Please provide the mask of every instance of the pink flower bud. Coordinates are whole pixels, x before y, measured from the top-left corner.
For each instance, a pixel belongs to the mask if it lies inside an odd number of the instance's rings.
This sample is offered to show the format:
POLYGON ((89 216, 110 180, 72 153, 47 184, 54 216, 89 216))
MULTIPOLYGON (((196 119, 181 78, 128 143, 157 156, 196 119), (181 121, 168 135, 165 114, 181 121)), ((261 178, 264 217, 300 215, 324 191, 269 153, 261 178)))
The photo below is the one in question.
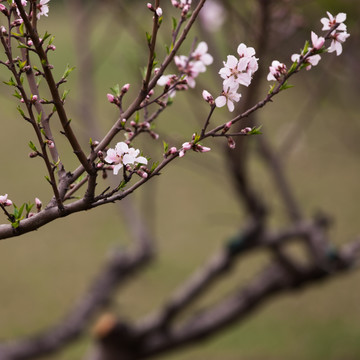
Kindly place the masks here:
POLYGON ((6 28, 3 26, 0 27, 0 32, 3 34, 7 33, 6 32, 6 28))
POLYGON ((170 154, 175 154, 177 152, 177 148, 175 147, 171 147, 169 151, 170 154))
POLYGON ((163 13, 162 8, 158 7, 156 10, 156 13, 158 17, 161 17, 163 13))
POLYGON ((124 125, 126 123, 127 119, 123 118, 121 121, 122 124, 124 125))
POLYGON ((152 131, 149 132, 152 138, 156 140, 160 139, 159 138, 159 134, 156 133, 152 131))
POLYGON ((147 8, 151 10, 153 9, 153 7, 151 3, 147 3, 147 8))
POLYGON ((202 95, 205 101, 209 103, 211 105, 215 104, 214 103, 214 99, 212 95, 206 90, 203 90, 202 95))
POLYGON ((232 125, 232 121, 230 121, 226 123, 222 131, 222 134, 224 134, 229 130, 232 125))
POLYGON ((33 95, 31 99, 33 103, 36 103, 38 99, 38 96, 37 95, 33 95))
POLYGON ((311 36, 313 47, 318 50, 322 48, 325 42, 325 39, 323 37, 319 37, 313 32, 311 32, 311 36))
POLYGON ((30 38, 30 40, 28 40, 27 44, 29 47, 33 46, 33 42, 30 38))
POLYGON ((49 49, 53 51, 57 50, 56 49, 56 46, 54 45, 49 45, 48 48, 49 49))
POLYGON ((186 142, 182 144, 182 149, 186 151, 187 150, 191 149, 192 148, 192 144, 188 142, 186 142))
POLYGON ((2 12, 8 9, 2 4, 0 4, 0 11, 2 12))
POLYGON ((228 137, 228 145, 230 149, 234 149, 236 146, 236 144, 232 137, 228 137))
POLYGON ((124 94, 129 90, 130 86, 130 84, 126 84, 122 87, 121 92, 124 94))
POLYGON ((38 211, 39 213, 42 207, 42 203, 40 199, 36 197, 35 200, 36 207, 38 211))
POLYGON ((200 145, 197 145, 197 149, 198 151, 204 153, 204 152, 208 152, 212 149, 211 148, 200 145))
POLYGON ((56 146, 55 145, 53 141, 49 140, 47 142, 49 148, 52 149, 56 146))
POLYGON ((104 167, 104 163, 99 163, 97 165, 96 163, 96 167, 99 169, 102 169, 104 167))
POLYGON ((131 119, 130 124, 133 128, 134 127, 138 124, 134 121, 132 120, 131 119))
POLYGON ((107 98, 110 103, 114 103, 115 101, 115 96, 113 95, 108 93, 107 96, 107 98))
POLYGON ((180 158, 184 156, 185 155, 185 151, 184 150, 180 150, 179 152, 179 156, 180 158))

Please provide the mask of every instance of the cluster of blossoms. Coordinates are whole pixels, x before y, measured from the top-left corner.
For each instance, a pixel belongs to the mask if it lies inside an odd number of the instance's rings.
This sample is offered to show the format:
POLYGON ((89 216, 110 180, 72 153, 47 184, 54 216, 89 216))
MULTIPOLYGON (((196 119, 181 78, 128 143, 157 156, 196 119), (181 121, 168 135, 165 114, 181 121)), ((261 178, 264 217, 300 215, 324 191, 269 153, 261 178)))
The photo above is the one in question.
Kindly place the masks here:
POLYGON ((142 164, 147 165, 148 162, 146 158, 142 156, 138 156, 140 152, 140 150, 134 148, 130 148, 125 142, 120 142, 116 144, 115 149, 110 148, 107 152, 107 155, 104 160, 108 163, 113 165, 113 175, 117 175, 120 169, 125 165, 131 165, 142 164))
POLYGON ((192 0, 171 0, 172 5, 176 8, 178 8, 182 10, 182 15, 184 18, 189 11, 191 7, 191 4, 192 0))
MULTIPOLYGON (((36 6, 38 11, 37 14, 37 19, 41 19, 39 18, 43 15, 48 16, 49 11, 49 7, 48 4, 50 0, 40 0, 38 4, 36 6)), ((0 4, 0 11, 4 13, 4 14, 8 14, 8 10, 7 9, 4 5, 0 4)), ((27 6, 28 1, 26 0, 21 0, 21 3, 24 7, 27 6)), ((19 17, 20 15, 20 13, 18 9, 17 8, 17 13, 19 17)), ((16 5, 14 0, 12 0, 12 4, 16 5)))
MULTIPOLYGON (((342 52, 342 45, 349 36, 346 25, 343 23, 346 19, 346 13, 339 13, 334 17, 331 13, 327 12, 328 18, 323 18, 320 20, 323 25, 322 31, 329 31, 334 25, 338 24, 337 28, 331 32, 330 36, 331 40, 331 45, 326 50, 330 53, 336 51, 338 57, 342 52)), ((325 43, 325 38, 318 35, 311 31, 312 48, 307 51, 315 54, 313 55, 307 56, 304 63, 307 70, 310 70, 312 66, 316 66, 322 58, 317 52, 317 51, 321 52, 325 43)), ((276 60, 274 60, 269 68, 269 73, 267 77, 267 81, 281 81, 281 76, 287 73, 286 65, 276 60)), ((294 54, 290 57, 293 63, 299 63, 307 53, 303 53, 301 54, 294 54)))
POLYGON ((255 57, 255 52, 254 48, 245 46, 242 42, 238 47, 237 50, 239 58, 232 55, 227 55, 227 61, 224 63, 224 67, 220 69, 219 73, 223 81, 223 90, 220 96, 215 99, 215 105, 218 107, 223 107, 226 103, 230 112, 234 111, 234 102, 238 102, 241 98, 241 94, 237 92, 240 85, 249 86, 252 80, 253 74, 258 70, 258 58, 255 57))
POLYGON ((6 195, 0 195, 0 204, 3 206, 10 206, 12 205, 12 201, 9 199, 8 198, 8 194, 4 194, 6 195))
POLYGON ((169 95, 171 97, 175 96, 177 90, 186 90, 188 86, 194 88, 196 84, 195 79, 199 74, 206 71, 206 66, 210 65, 213 61, 213 57, 208 53, 208 47, 206 42, 200 42, 194 51, 190 55, 189 57, 182 55, 174 57, 175 63, 181 75, 170 74, 172 75, 162 75, 158 80, 157 84, 161 86, 166 86, 170 88, 169 95))

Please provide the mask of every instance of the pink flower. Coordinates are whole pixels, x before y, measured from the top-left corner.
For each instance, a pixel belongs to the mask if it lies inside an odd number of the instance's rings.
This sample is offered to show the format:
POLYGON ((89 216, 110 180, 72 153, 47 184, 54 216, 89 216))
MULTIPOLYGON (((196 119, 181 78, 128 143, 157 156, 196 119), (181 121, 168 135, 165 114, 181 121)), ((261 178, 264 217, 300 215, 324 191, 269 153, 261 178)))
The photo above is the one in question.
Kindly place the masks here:
POLYGON ((325 39, 323 37, 319 37, 313 32, 311 32, 311 38, 313 46, 314 49, 318 50, 322 48, 325 42, 325 39))
POLYGON ((326 31, 331 29, 336 23, 340 24, 337 28, 336 30, 339 31, 346 31, 347 29, 346 25, 342 23, 346 20, 346 14, 344 13, 340 13, 333 17, 333 15, 327 11, 328 18, 325 18, 325 17, 320 20, 323 25, 323 26, 322 30, 326 31))
POLYGON ((267 77, 267 80, 270 81, 277 81, 280 79, 281 75, 286 73, 286 65, 276 60, 274 60, 269 68, 269 73, 267 77))
POLYGON ((10 206, 12 205, 12 201, 9 199, 8 198, 8 194, 4 194, 6 195, 0 195, 0 204, 4 206, 10 206))
POLYGON ((228 86, 233 88, 237 85, 238 86, 241 84, 248 87, 251 82, 251 74, 246 72, 247 68, 247 59, 240 61, 233 55, 228 55, 226 64, 224 61, 224 67, 220 69, 219 74, 224 79, 223 84, 225 87, 228 86))
POLYGON ((219 30, 219 29, 223 24, 225 20, 226 16, 225 9, 221 2, 216 0, 207 0, 200 13, 199 12, 199 17, 202 24, 206 30, 213 33, 219 30))
POLYGON ((115 149, 110 149, 107 151, 107 155, 104 160, 108 163, 113 165, 113 171, 114 175, 117 175, 120 169, 125 165, 138 163, 146 165, 148 162, 146 158, 142 156, 138 156, 141 150, 127 147, 129 146, 124 142, 120 142, 116 144, 115 149))
POLYGON ((337 56, 339 56, 342 52, 342 45, 350 35, 346 31, 342 32, 336 32, 334 31, 331 35, 332 41, 330 47, 328 48, 328 52, 330 53, 336 51, 337 56))
POLYGON ((206 42, 200 42, 197 47, 191 55, 190 58, 196 61, 200 61, 202 64, 207 66, 213 63, 213 57, 209 54, 208 53, 208 46, 206 42))
POLYGON ((48 16, 49 8, 50 7, 46 4, 51 0, 40 0, 40 2, 37 6, 39 11, 37 14, 37 17, 39 20, 42 15, 48 16))
POLYGON ((231 112, 235 109, 234 103, 239 101, 242 95, 236 92, 237 88, 238 87, 231 87, 229 86, 223 89, 222 95, 221 95, 215 99, 215 103, 217 107, 223 107, 226 103, 230 112, 231 112))
MULTIPOLYGON (((317 54, 308 57, 305 62, 306 65, 307 63, 306 70, 310 70, 312 66, 316 66, 321 59, 321 56, 317 54)), ((299 62, 301 56, 298 54, 294 54, 291 56, 291 60, 294 62, 299 62)))

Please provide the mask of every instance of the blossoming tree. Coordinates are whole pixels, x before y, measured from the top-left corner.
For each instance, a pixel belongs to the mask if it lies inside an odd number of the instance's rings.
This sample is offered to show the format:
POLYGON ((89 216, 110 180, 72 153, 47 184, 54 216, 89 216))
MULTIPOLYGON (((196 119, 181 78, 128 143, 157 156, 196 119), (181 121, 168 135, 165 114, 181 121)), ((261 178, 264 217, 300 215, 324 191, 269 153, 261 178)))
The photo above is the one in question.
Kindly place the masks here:
MULTIPOLYGON (((0 239, 8 239, 45 227, 48 223, 73 214, 123 200, 152 179, 165 172, 169 164, 179 162, 189 152, 206 153, 213 150, 207 145, 208 138, 225 139, 228 146, 228 153, 236 149, 242 138, 260 134, 260 126, 242 126, 242 121, 276 99, 278 95, 290 87, 289 79, 303 71, 319 65, 322 56, 341 55, 344 43, 349 36, 345 22, 347 14, 341 13, 321 18, 322 36, 313 31, 299 54, 290 55, 287 64, 274 59, 267 67, 267 79, 271 84, 263 99, 240 112, 236 105, 242 98, 241 89, 250 88, 261 59, 255 48, 242 43, 234 45, 234 55, 228 55, 218 73, 219 92, 214 95, 204 88, 201 97, 195 100, 208 102, 208 113, 204 114, 200 131, 194 124, 194 131, 178 145, 163 139, 163 156, 157 160, 151 153, 143 153, 134 143, 144 134, 149 134, 158 147, 160 137, 154 127, 159 117, 171 112, 170 106, 184 92, 196 87, 197 78, 213 65, 213 57, 206 41, 195 41, 188 55, 182 55, 184 42, 207 1, 201 0, 194 6, 190 0, 171 0, 173 14, 171 40, 164 58, 157 57, 158 36, 163 24, 172 15, 163 9, 159 0, 146 4, 153 22, 152 31, 146 34, 148 49, 148 60, 140 83, 130 85, 140 89, 127 107, 122 100, 129 94, 130 84, 114 86, 106 96, 109 103, 118 109, 118 118, 100 141, 91 140, 87 149, 83 148, 74 130, 65 103, 68 92, 61 89, 74 69, 68 66, 60 79, 55 78, 50 59, 55 50, 54 39, 49 33, 39 34, 37 25, 49 12, 50 0, 10 0, 0 2, 1 19, 0 38, 6 59, 0 63, 11 76, 6 83, 13 91, 18 103, 19 116, 31 126, 36 141, 29 141, 30 158, 40 158, 47 172, 46 180, 52 191, 52 197, 46 200, 39 194, 32 203, 26 202, 16 207, 6 189, 1 189, 0 206, 6 222, 0 226, 0 239), (59 121, 64 135, 77 159, 79 165, 72 170, 63 161, 53 130, 53 121, 59 121), (226 105, 230 115, 219 124, 214 126, 213 117, 218 109, 226 105), (99 174, 117 183, 104 188, 98 184, 99 174), (176 71, 169 71, 171 64, 176 71)), ((358 260, 360 244, 355 242, 336 250, 331 247, 325 234, 326 222, 323 218, 307 221, 301 217, 284 181, 281 170, 268 150, 267 155, 281 184, 292 218, 291 225, 276 233, 271 232, 266 223, 267 212, 262 201, 244 179, 244 174, 236 169, 238 159, 231 161, 231 155, 227 155, 234 169, 232 174, 243 197, 250 218, 240 233, 203 266, 171 296, 162 308, 135 324, 127 324, 112 315, 101 316, 94 329, 96 345, 89 359, 143 359, 184 346, 217 332, 234 321, 239 320, 271 295, 311 283, 349 269, 358 260), (178 324, 174 321, 199 295, 205 293, 239 258, 250 250, 259 247, 269 248, 275 259, 263 272, 245 287, 211 307, 191 315, 184 323, 178 324), (294 238, 299 238, 306 244, 312 260, 308 265, 301 264, 283 251, 282 245, 294 238)), ((58 350, 77 338, 87 327, 91 318, 112 299, 114 289, 141 266, 151 259, 154 251, 150 233, 143 229, 136 250, 114 255, 100 272, 89 292, 75 305, 67 318, 55 327, 30 339, 22 339, 9 343, 0 344, 0 359, 30 359, 58 350)))

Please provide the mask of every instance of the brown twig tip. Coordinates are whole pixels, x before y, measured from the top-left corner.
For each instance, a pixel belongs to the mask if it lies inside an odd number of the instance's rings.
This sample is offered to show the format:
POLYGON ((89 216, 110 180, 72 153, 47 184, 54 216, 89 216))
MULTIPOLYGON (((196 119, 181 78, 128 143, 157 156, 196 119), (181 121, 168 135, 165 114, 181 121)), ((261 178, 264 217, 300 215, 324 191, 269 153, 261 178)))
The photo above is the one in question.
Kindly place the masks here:
POLYGON ((108 313, 103 313, 99 318, 93 327, 91 331, 91 333, 94 337, 98 339, 102 339, 106 337, 116 326, 117 322, 117 320, 114 314, 108 313))

